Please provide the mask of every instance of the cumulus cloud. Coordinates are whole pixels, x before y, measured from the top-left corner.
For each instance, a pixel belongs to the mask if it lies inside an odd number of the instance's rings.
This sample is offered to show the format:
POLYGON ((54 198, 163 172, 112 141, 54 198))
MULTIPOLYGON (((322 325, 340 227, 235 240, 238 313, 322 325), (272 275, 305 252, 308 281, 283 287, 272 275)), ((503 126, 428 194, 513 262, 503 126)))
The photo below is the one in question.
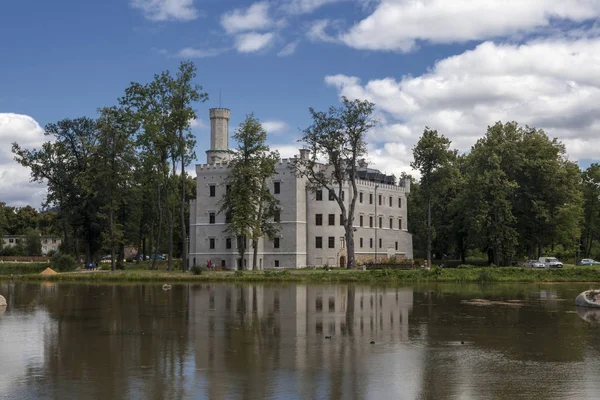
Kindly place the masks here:
POLYGON ((515 120, 521 124, 543 128, 552 137, 557 137, 565 144, 571 159, 599 159, 597 151, 600 144, 600 72, 596 67, 600 62, 600 38, 554 40, 548 39, 530 41, 521 45, 484 42, 472 50, 439 61, 425 74, 413 77, 375 79, 364 83, 357 77, 339 74, 325 77, 325 83, 337 89, 339 94, 351 98, 368 99, 376 104, 378 116, 382 123, 370 135, 369 140, 374 146, 370 156, 378 166, 391 166, 399 172, 408 170, 408 165, 412 157, 411 149, 427 125, 453 140, 453 146, 466 153, 477 139, 485 134, 486 127, 500 120, 505 122, 515 120))
POLYGON ((414 49, 419 41, 426 41, 434 43, 448 43, 463 42, 509 36, 519 33, 531 32, 539 28, 548 27, 553 20, 561 20, 579 22, 596 19, 600 11, 600 2, 593 0, 541 0, 533 1, 511 0, 452 0, 381 0, 370 15, 357 23, 337 38, 350 47, 361 49, 397 51, 407 52, 414 49))
POLYGON ((30 171, 17 163, 11 151, 12 142, 17 142, 21 147, 29 149, 40 148, 44 141, 49 140, 44 135, 44 131, 36 121, 31 116, 9 113, 0 113, 0 201, 13 206, 22 206, 29 205, 38 208, 46 195, 46 185, 30 182, 30 171))
POLYGON ((245 53, 257 52, 264 49, 270 45, 274 38, 274 33, 264 33, 264 34, 253 32, 242 34, 236 36, 235 41, 235 46, 238 52, 245 53))
POLYGON ((326 29, 330 27, 331 21, 327 19, 322 19, 320 20, 316 20, 311 23, 307 33, 307 37, 312 41, 331 42, 340 42, 336 37, 326 33, 326 29))
POLYGON ((273 21, 269 15, 269 3, 265 1, 254 3, 246 9, 236 9, 222 15, 221 20, 221 24, 222 26, 228 34, 232 34, 245 31, 256 30, 262 30, 270 27, 273 25, 273 21))
POLYGON ((130 4, 132 8, 140 10, 146 19, 154 21, 162 21, 173 20, 188 21, 197 19, 201 13, 193 6, 194 0, 131 0, 130 4))
POLYGON ((268 120, 261 122, 262 127, 270 134, 278 134, 286 132, 289 128, 287 124, 283 121, 275 120, 268 120))

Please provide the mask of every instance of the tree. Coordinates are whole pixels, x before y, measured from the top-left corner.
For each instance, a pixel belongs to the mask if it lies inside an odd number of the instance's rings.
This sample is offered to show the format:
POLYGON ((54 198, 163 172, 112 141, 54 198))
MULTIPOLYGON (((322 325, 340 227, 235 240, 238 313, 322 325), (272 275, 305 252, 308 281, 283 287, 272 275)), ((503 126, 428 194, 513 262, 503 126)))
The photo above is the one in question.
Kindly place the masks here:
POLYGON ((413 154, 414 160, 411 164, 411 167, 419 171, 421 175, 421 188, 425 191, 427 200, 427 215, 426 244, 427 248, 426 252, 427 260, 427 265, 431 267, 431 252, 432 240, 431 211, 432 196, 436 185, 440 182, 440 175, 438 171, 449 163, 452 158, 456 156, 456 152, 450 150, 451 141, 442 135, 439 135, 436 130, 432 130, 426 127, 419 141, 413 149, 413 154))
POLYGON ((600 164, 594 162, 583 173, 584 216, 582 237, 581 241, 584 252, 584 256, 588 258, 592 257, 595 248, 597 243, 600 239, 600 164))
POLYGON ((28 230, 25 235, 24 252, 26 256, 42 256, 42 247, 40 235, 34 230, 28 230))
POLYGON ((224 213, 228 224, 226 231, 236 236, 238 244, 238 252, 243 267, 247 240, 251 240, 253 251, 253 259, 252 268, 257 269, 258 240, 263 236, 272 241, 279 229, 278 216, 280 212, 279 202, 268 189, 268 180, 276 174, 275 168, 279 157, 278 152, 270 150, 265 143, 267 134, 255 116, 251 114, 238 126, 233 138, 238 142, 238 146, 229 165, 230 171, 225 181, 227 189, 220 203, 220 213, 224 213))
POLYGON ((299 141, 303 143, 311 154, 306 157, 301 157, 291 164, 292 169, 297 176, 305 178, 308 183, 307 188, 314 192, 323 188, 331 194, 340 208, 342 221, 345 231, 345 237, 347 253, 347 269, 355 267, 354 236, 354 226, 355 208, 358 195, 357 185, 359 162, 365 158, 367 154, 365 139, 367 133, 375 126, 376 122, 372 117, 374 106, 371 102, 360 100, 349 100, 343 96, 341 107, 331 107, 325 112, 309 109, 313 121, 312 125, 303 131, 303 136, 299 141), (342 194, 347 184, 349 191, 349 195, 346 201, 342 194))

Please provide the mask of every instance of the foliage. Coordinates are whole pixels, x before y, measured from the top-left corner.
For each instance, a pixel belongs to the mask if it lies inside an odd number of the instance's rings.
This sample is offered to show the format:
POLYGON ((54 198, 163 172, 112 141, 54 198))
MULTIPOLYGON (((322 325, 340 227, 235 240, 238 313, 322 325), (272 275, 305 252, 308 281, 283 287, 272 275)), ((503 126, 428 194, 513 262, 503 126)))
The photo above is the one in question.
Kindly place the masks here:
POLYGON ((276 236, 279 230, 279 223, 276 217, 280 214, 279 200, 269 190, 268 182, 276 173, 275 169, 279 156, 277 151, 272 152, 266 144, 267 133, 252 113, 239 125, 233 137, 238 143, 238 148, 233 154, 228 175, 225 180, 226 190, 220 202, 220 212, 226 216, 227 227, 226 231, 238 239, 239 259, 244 260, 247 239, 251 241, 253 250, 253 258, 252 269, 258 269, 257 259, 258 241, 261 237, 271 240, 276 236))
POLYGON ((368 101, 358 100, 350 100, 343 96, 341 107, 330 107, 328 111, 316 111, 312 108, 309 109, 313 122, 308 128, 303 131, 303 136, 299 141, 303 143, 310 154, 296 159, 290 166, 296 175, 307 179, 309 189, 313 192, 324 189, 326 193, 331 193, 340 208, 342 221, 345 231, 345 237, 347 253, 347 268, 352 269, 355 265, 354 242, 354 223, 356 202, 358 197, 357 181, 360 164, 365 163, 367 148, 365 140, 367 134, 377 123, 372 117, 374 109, 374 104, 368 101), (348 192, 348 200, 344 198, 345 188, 348 192))
POLYGON ((78 264, 74 257, 68 254, 62 253, 57 253, 52 256, 50 266, 53 269, 58 272, 67 272, 74 271, 78 266, 78 264))
POLYGON ((25 263, 21 262, 2 262, 0 265, 0 276, 5 275, 15 275, 34 274, 38 274, 48 267, 48 263, 46 262, 25 263))
POLYGON ((203 271, 203 268, 199 266, 195 265, 194 264, 191 268, 191 272, 195 275, 201 275, 203 271))

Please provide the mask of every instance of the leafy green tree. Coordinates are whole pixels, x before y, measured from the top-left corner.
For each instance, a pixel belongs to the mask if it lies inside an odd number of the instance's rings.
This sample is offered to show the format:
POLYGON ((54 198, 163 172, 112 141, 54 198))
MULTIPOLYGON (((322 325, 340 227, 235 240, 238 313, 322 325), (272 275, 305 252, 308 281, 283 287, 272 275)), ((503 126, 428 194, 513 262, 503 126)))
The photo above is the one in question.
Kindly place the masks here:
POLYGON ((300 140, 310 152, 310 156, 297 158, 290 166, 297 176, 306 178, 308 183, 307 187, 313 192, 324 189, 333 196, 340 208, 342 221, 345 231, 345 237, 347 253, 347 269, 355 268, 354 227, 355 209, 358 196, 357 184, 359 164, 367 155, 367 149, 365 139, 368 132, 375 126, 376 122, 372 116, 375 104, 361 100, 349 100, 343 96, 341 107, 330 107, 328 111, 316 111, 312 108, 309 109, 313 122, 311 126, 304 130, 303 136, 300 140), (349 195, 346 201, 343 195, 345 185, 349 186, 349 195))
POLYGON ((251 241, 253 252, 252 269, 258 269, 257 259, 258 245, 259 239, 264 237, 269 240, 273 239, 279 230, 278 216, 280 212, 279 202, 268 188, 268 182, 276 173, 275 168, 279 158, 278 152, 270 150, 266 143, 267 133, 252 113, 238 126, 233 138, 238 142, 238 146, 229 164, 230 171, 225 181, 227 189, 220 203, 220 213, 224 213, 228 222, 227 231, 238 238, 238 252, 243 267, 247 240, 251 241))
POLYGON ((581 240, 585 258, 596 257, 599 252, 593 253, 596 248, 597 244, 600 239, 600 164, 593 162, 583 173, 583 185, 584 213, 583 230, 581 240))
POLYGON ((42 256, 42 245, 40 235, 34 230, 30 230, 26 232, 24 246, 24 252, 26 256, 42 256))
POLYGON ((427 205, 426 253, 428 266, 431 266, 431 256, 432 238, 434 234, 431 222, 431 209, 433 193, 443 180, 446 166, 456 157, 456 152, 450 149, 451 141, 443 135, 439 135, 436 130, 432 130, 426 127, 420 139, 413 149, 413 154, 414 160, 411 164, 411 167, 419 171, 421 175, 421 188, 426 193, 427 205))

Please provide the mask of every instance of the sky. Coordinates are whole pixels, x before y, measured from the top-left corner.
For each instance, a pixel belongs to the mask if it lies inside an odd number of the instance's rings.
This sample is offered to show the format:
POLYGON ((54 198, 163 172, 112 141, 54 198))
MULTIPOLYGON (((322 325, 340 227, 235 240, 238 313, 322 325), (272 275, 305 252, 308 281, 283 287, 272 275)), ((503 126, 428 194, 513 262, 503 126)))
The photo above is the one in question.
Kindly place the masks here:
POLYGON ((29 171, 15 163, 10 148, 13 141, 28 149, 39 148, 45 140, 43 126, 65 118, 96 117, 98 107, 114 105, 131 81, 146 83, 163 70, 175 71, 182 60, 192 60, 198 68, 197 81, 209 95, 209 101, 195 105, 198 117, 191 129, 197 139, 197 163, 204 163, 209 141, 208 108, 221 106, 231 109, 230 136, 248 113, 254 113, 268 132, 270 145, 286 158, 296 154, 302 129, 310 126, 309 106, 321 111, 338 104, 341 96, 375 102, 378 125, 367 137, 371 165, 389 174, 411 173, 412 149, 426 126, 452 139, 452 146, 465 153, 496 121, 513 121, 542 129, 565 144, 569 158, 584 167, 600 160, 600 0, 277 0, 256 2, 232 0, 122 0, 80 1, 0 0, 0 200, 11 205, 40 207, 45 195, 45 185, 30 182, 29 171))

